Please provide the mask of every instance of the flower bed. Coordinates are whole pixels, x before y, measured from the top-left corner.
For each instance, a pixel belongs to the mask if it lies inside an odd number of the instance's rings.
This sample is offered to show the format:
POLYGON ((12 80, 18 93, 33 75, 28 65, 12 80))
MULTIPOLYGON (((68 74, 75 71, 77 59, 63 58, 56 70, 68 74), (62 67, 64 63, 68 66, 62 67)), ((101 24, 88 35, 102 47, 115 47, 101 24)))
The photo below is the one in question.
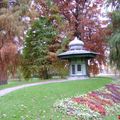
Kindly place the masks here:
POLYGON ((119 82, 109 84, 102 88, 95 91, 90 92, 87 94, 82 95, 69 98, 62 100, 57 101, 54 105, 55 109, 59 111, 68 115, 70 115, 81 119, 82 120, 103 120, 104 117, 110 115, 108 114, 113 114, 118 111, 120 111, 120 81, 117 81, 119 82))

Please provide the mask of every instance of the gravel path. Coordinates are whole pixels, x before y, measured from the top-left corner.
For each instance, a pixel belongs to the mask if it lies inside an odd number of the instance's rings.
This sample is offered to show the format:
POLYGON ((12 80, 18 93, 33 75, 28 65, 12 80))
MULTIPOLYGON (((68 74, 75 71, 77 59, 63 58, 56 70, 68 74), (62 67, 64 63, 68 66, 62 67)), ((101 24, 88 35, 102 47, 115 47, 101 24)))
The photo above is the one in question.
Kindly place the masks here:
POLYGON ((24 88, 34 86, 47 84, 54 83, 59 83, 63 82, 74 81, 72 80, 50 80, 48 81, 43 82, 33 83, 27 84, 14 87, 8 88, 1 90, 0 91, 0 96, 3 96, 14 91, 24 88))

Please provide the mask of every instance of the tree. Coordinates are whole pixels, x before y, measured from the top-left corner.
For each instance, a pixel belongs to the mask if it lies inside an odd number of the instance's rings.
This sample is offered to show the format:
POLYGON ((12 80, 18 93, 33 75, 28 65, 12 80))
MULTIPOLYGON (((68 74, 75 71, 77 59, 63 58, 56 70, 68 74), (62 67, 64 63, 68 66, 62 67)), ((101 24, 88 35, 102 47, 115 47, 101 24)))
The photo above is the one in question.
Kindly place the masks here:
POLYGON ((110 53, 109 58, 110 56, 110 61, 111 65, 115 67, 116 69, 120 70, 120 48, 119 50, 120 44, 120 2, 119 0, 111 1, 113 0, 109 1, 111 0, 108 1, 109 5, 111 2, 113 6, 114 7, 112 12, 110 13, 109 14, 110 21, 110 25, 108 26, 111 31, 112 31, 111 34, 110 34, 108 39, 110 40, 108 41, 110 46, 110 53))
POLYGON ((15 72, 15 70, 17 63, 18 54, 19 54, 17 49, 18 49, 15 41, 14 40, 15 35, 18 35, 19 30, 22 30, 21 24, 18 19, 19 18, 14 16, 17 16, 10 11, 6 9, 1 9, 3 10, 0 10, 1 11, 0 22, 0 29, 1 27, 0 34, 0 84, 6 84, 8 79, 8 77, 7 73, 9 69, 10 65, 12 68, 12 72, 15 72))
POLYGON ((74 36, 76 36, 80 39, 82 39, 85 43, 85 47, 89 50, 99 53, 99 55, 94 59, 90 61, 90 69, 93 74, 97 74, 99 71, 99 67, 103 64, 105 64, 106 57, 105 56, 106 45, 105 40, 105 28, 102 27, 102 22, 99 18, 101 13, 100 11, 102 6, 103 1, 101 0, 100 1, 96 0, 94 2, 90 0, 65 0, 52 0, 55 2, 59 9, 61 14, 64 16, 64 22, 65 20, 67 24, 64 33, 68 38, 69 39, 73 39, 74 36))
POLYGON ((7 3, 13 2, 11 1, 13 0, 5 2, 7 1, 5 0, 0 3, 1 7, 0 5, 0 85, 2 84, 6 84, 8 79, 8 71, 13 73, 14 74, 16 70, 17 66, 19 62, 20 51, 19 50, 22 45, 24 34, 24 30, 28 27, 25 25, 27 25, 23 20, 23 16, 25 16, 29 14, 30 16, 30 12, 26 12, 28 11, 28 5, 29 7, 28 1, 30 0, 22 0, 21 2, 17 1, 13 3, 11 7, 9 6, 11 5, 7 3))
POLYGON ((48 78, 48 73, 47 75, 48 67, 51 62, 49 58, 50 50, 49 52, 49 47, 53 42, 53 41, 57 34, 57 31, 50 18, 45 16, 46 17, 41 17, 33 23, 30 29, 27 33, 24 47, 23 52, 23 57, 25 61, 24 66, 23 64, 23 69, 25 78, 28 78, 35 74, 36 74, 40 76, 45 79, 48 78))
MULTIPOLYGON (((37 0, 33 3, 32 7, 34 7, 39 13, 39 17, 41 18, 46 17, 44 18, 49 19, 55 28, 57 28, 57 30, 59 34, 55 34, 57 35, 52 40, 52 44, 49 44, 48 48, 47 48, 49 52, 47 53, 48 59, 51 63, 50 67, 49 68, 49 69, 53 69, 55 66, 54 61, 57 65, 56 61, 57 63, 58 61, 58 65, 60 65, 59 63, 60 63, 57 58, 57 53, 56 55, 57 50, 61 47, 61 34, 64 28, 65 28, 64 26, 64 22, 61 15, 59 14, 59 10, 57 6, 51 1, 47 0, 43 1, 45 0, 37 0)), ((31 67, 30 64, 26 64, 29 63, 25 61, 27 61, 26 59, 22 66, 22 71, 24 71, 24 76, 28 78, 33 74, 38 74, 41 73, 38 71, 42 70, 41 74, 44 70, 45 69, 41 69, 43 65, 39 65, 39 68, 36 68, 36 71, 35 73, 32 71, 35 71, 35 70, 29 69, 31 67)), ((34 65, 35 67, 36 65, 36 63, 34 62, 32 63, 32 69, 34 65)), ((45 78, 44 75, 41 75, 41 76, 45 78)), ((24 58, 25 58, 24 56, 23 60, 24 62, 24 58)), ((35 58, 33 59, 37 59, 39 58, 35 58)), ((29 52, 28 54, 30 54, 29 52)))

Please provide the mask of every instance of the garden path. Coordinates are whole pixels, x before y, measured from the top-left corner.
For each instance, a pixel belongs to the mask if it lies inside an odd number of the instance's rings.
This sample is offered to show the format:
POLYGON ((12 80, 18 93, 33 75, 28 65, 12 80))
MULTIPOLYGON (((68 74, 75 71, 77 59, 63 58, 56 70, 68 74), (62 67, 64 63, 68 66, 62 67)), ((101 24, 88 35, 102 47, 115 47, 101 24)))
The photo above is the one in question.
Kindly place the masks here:
POLYGON ((64 80, 51 80, 43 82, 32 83, 23 85, 15 86, 17 87, 12 87, 0 90, 0 96, 3 96, 14 91, 24 88, 34 86, 47 84, 54 83, 59 83, 63 82, 74 81, 72 80, 64 79, 66 80, 62 79, 64 80))

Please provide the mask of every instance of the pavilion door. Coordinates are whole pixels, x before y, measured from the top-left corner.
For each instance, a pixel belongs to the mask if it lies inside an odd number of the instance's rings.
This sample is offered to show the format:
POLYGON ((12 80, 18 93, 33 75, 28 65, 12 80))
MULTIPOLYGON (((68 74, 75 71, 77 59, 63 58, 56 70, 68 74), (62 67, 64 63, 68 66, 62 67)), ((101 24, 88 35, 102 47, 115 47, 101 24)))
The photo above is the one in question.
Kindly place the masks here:
POLYGON ((71 67, 71 75, 73 76, 78 75, 82 75, 83 74, 82 67, 83 67, 82 64, 72 64, 71 67))
POLYGON ((73 63, 72 68, 72 75, 75 75, 76 73, 76 67, 73 63))

